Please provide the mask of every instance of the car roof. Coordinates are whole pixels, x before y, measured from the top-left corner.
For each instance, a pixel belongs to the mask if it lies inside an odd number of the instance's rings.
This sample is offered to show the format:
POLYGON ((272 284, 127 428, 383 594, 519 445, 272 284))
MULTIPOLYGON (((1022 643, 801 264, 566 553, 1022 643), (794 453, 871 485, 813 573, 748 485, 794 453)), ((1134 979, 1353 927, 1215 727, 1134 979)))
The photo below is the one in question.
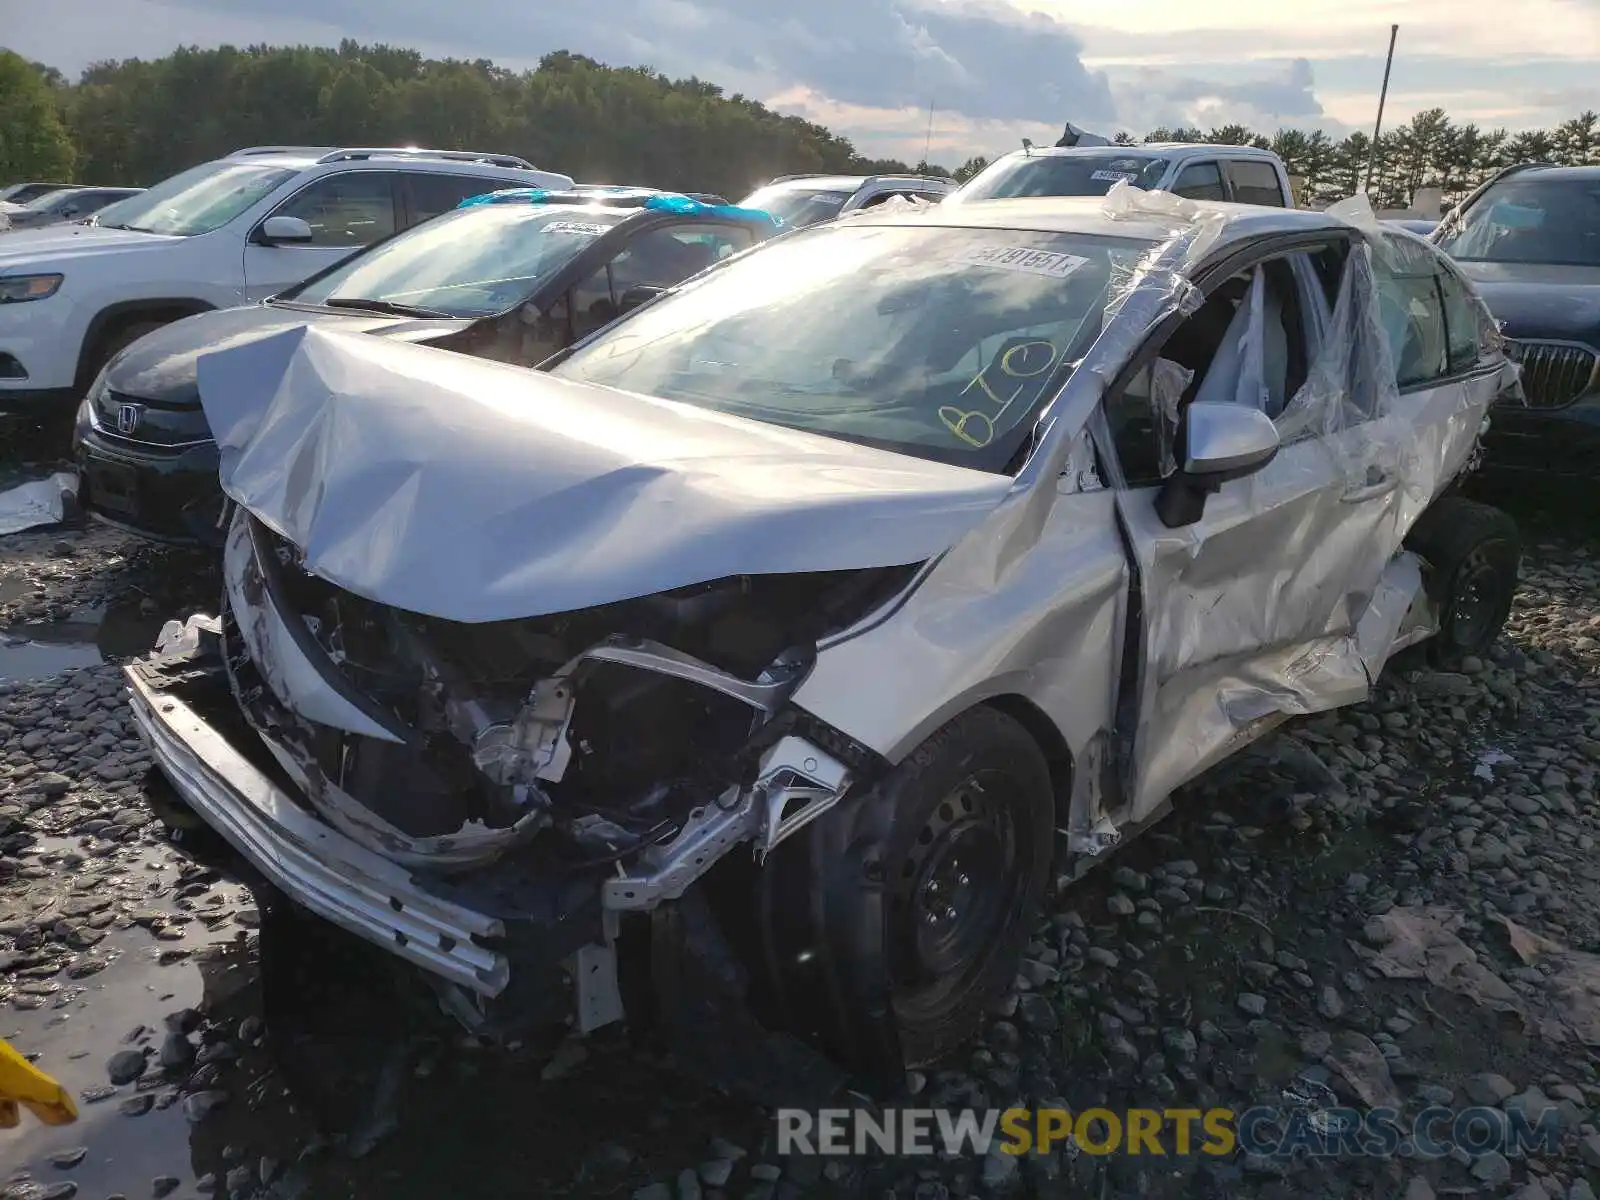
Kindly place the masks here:
MULTIPOLYGON (((975 200, 962 205, 937 205, 922 209, 880 214, 875 208, 848 218, 847 224, 920 225, 1068 233, 1162 241, 1172 236, 1172 226, 1155 213, 1148 219, 1110 216, 1104 196, 1087 197, 1037 197, 975 200)), ((1347 224, 1317 211, 1210 201, 1190 201, 1198 211, 1222 216, 1222 242, 1272 234, 1349 229, 1347 224)))
POLYGON ((1526 179, 1536 176, 1541 179, 1568 180, 1600 180, 1600 165, 1564 166, 1531 165, 1503 177, 1496 183, 1526 179))
POLYGON ((538 172, 552 174, 518 157, 491 152, 447 151, 408 147, 366 148, 346 148, 334 146, 302 146, 275 145, 242 148, 221 156, 217 161, 263 163, 274 166, 301 169, 322 165, 356 169, 377 164, 388 170, 401 163, 419 164, 432 171, 455 172, 480 172, 486 168, 511 173, 538 172))
POLYGON ((1211 143, 1147 142, 1128 145, 1057 147, 1033 147, 1009 152, 1006 157, 1074 157, 1139 156, 1181 159, 1223 154, 1229 157, 1253 157, 1271 161, 1278 157, 1272 152, 1258 147, 1211 143))

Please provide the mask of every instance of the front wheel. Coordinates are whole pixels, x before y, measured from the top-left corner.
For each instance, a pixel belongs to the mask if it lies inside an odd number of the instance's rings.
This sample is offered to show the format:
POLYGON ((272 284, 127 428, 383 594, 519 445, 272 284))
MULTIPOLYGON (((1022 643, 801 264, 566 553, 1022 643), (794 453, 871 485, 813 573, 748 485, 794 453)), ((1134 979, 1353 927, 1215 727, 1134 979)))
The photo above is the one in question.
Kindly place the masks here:
POLYGON ((1048 764, 1033 737, 1016 721, 995 709, 979 706, 943 726, 875 787, 813 823, 772 856, 762 874, 762 910, 766 960, 786 1022, 858 1070, 884 1062, 877 1050, 890 1029, 898 1034, 898 1057, 903 1066, 927 1065, 948 1054, 977 1032, 985 1012, 1010 987, 1049 880, 1054 830, 1054 796, 1048 764))
POLYGON ((1427 644, 1430 662, 1439 667, 1453 667, 1469 656, 1482 656, 1498 637, 1508 617, 1517 586, 1521 551, 1519 532, 1513 519, 1497 508, 1459 496, 1446 496, 1435 502, 1415 524, 1406 544, 1423 558, 1428 567, 1428 591, 1439 615, 1439 631, 1427 644))

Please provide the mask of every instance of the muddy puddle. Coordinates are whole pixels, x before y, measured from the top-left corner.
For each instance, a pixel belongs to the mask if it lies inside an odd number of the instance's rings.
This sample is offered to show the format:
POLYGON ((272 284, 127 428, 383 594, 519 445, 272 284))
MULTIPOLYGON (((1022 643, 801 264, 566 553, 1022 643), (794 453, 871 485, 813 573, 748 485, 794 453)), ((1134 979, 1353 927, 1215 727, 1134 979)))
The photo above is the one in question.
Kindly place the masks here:
POLYGON ((137 602, 84 608, 62 620, 19 624, 0 628, 0 683, 38 681, 74 669, 125 660, 149 652, 164 622, 163 617, 144 614, 137 602))

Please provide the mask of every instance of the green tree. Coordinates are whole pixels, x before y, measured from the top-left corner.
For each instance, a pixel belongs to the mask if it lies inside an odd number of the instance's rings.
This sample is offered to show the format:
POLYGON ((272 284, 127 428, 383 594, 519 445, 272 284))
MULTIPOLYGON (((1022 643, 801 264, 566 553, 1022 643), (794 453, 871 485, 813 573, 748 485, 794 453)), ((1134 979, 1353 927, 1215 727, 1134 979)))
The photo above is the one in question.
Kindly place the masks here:
POLYGON ((14 52, 0 49, 0 183, 24 179, 71 180, 76 158, 72 141, 62 121, 56 96, 39 69, 14 52))

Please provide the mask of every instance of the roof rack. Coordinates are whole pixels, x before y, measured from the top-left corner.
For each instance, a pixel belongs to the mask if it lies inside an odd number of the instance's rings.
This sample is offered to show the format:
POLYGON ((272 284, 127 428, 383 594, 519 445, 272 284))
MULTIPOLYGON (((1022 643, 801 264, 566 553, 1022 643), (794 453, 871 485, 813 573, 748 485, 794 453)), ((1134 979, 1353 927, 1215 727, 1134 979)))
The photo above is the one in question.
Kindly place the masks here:
POLYGON ((910 173, 886 173, 870 176, 865 179, 862 186, 884 182, 902 180, 920 182, 931 182, 941 184, 950 184, 954 182, 938 176, 910 173))
POLYGON ((264 145, 258 146, 246 147, 232 151, 224 157, 237 157, 276 154, 322 155, 328 153, 331 148, 326 146, 284 145, 264 145))
POLYGON ((358 147, 338 149, 324 154, 316 160, 320 164, 381 158, 411 158, 463 162, 476 162, 512 169, 534 170, 533 164, 518 156, 490 152, 437 150, 413 147, 358 147))
POLYGON ((834 177, 834 174, 813 172, 809 173, 790 174, 777 177, 769 181, 767 186, 799 180, 834 177))

